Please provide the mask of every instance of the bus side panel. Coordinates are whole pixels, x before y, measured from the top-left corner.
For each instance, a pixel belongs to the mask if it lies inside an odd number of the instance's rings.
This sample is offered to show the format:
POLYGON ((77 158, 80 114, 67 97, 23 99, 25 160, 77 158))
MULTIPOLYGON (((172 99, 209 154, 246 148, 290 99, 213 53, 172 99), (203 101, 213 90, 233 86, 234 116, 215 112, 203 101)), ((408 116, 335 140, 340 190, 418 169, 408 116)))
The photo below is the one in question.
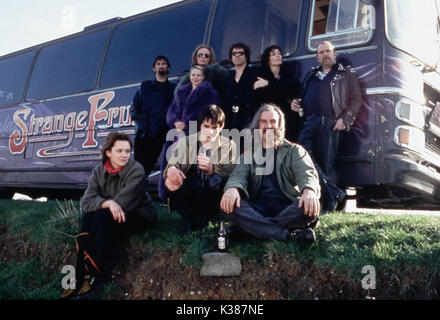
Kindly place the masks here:
POLYGON ((0 150, 2 150, 0 160, 0 186, 15 186, 59 188, 59 187, 72 188, 85 187, 91 169, 98 164, 100 157, 100 147, 106 135, 110 132, 116 130, 134 134, 134 128, 129 113, 131 103, 136 87, 124 88, 126 89, 110 90, 96 93, 58 99, 0 110, 0 150))

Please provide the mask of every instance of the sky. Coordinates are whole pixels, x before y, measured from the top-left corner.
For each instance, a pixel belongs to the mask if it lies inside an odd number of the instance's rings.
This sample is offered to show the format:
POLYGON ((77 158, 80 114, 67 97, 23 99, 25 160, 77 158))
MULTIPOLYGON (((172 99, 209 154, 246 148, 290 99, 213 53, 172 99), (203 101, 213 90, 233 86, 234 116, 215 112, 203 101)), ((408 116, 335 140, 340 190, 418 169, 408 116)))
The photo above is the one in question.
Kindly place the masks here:
POLYGON ((181 0, 63 0, 18 0, 12 1, 2 0, 0 6, 0 56, 74 33, 81 31, 86 26, 119 16, 120 17, 127 17, 132 15, 180 1, 181 0))

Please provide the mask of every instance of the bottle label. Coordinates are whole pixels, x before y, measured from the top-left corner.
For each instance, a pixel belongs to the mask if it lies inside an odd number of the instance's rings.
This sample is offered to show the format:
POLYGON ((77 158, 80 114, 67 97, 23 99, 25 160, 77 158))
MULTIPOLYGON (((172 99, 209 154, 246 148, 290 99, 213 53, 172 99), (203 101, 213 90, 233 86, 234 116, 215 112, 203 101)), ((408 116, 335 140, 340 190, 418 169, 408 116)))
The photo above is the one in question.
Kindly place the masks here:
POLYGON ((224 237, 218 237, 218 248, 221 250, 225 250, 226 248, 226 242, 224 237))

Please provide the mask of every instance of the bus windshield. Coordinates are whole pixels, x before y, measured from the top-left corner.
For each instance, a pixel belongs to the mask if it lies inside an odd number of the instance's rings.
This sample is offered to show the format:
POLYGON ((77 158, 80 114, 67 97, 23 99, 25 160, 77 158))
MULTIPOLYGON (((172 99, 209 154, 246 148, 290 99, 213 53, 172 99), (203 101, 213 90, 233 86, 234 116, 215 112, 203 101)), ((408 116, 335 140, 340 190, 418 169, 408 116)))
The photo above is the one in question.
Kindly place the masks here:
POLYGON ((436 65, 440 58, 440 19, 439 15, 440 9, 440 0, 421 0, 417 1, 409 0, 386 0, 386 31, 387 37, 392 45, 412 55, 426 64, 432 67, 436 65))

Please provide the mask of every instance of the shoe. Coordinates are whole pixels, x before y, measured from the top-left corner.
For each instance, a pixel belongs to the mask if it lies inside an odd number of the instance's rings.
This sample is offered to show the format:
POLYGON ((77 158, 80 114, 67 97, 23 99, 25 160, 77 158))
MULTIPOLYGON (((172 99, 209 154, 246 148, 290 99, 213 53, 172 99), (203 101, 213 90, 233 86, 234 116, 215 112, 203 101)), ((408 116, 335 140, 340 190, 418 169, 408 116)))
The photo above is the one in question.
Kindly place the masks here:
POLYGON ((77 291, 78 290, 74 289, 69 288, 69 289, 64 290, 62 294, 60 296, 61 299, 67 299, 75 295, 77 291))
POLYGON ((288 240, 297 241, 298 243, 302 243, 310 245, 311 244, 316 240, 316 236, 314 231, 310 228, 306 228, 308 229, 300 229, 289 233, 288 240))
POLYGON ((84 281, 83 284, 78 292, 78 296, 84 295, 89 293, 96 289, 98 285, 99 282, 97 278, 93 276, 86 276, 84 281))
POLYGON ((336 210, 340 211, 344 210, 347 200, 346 201, 346 196, 345 192, 342 191, 337 197, 338 201, 338 203, 335 209, 336 210))

